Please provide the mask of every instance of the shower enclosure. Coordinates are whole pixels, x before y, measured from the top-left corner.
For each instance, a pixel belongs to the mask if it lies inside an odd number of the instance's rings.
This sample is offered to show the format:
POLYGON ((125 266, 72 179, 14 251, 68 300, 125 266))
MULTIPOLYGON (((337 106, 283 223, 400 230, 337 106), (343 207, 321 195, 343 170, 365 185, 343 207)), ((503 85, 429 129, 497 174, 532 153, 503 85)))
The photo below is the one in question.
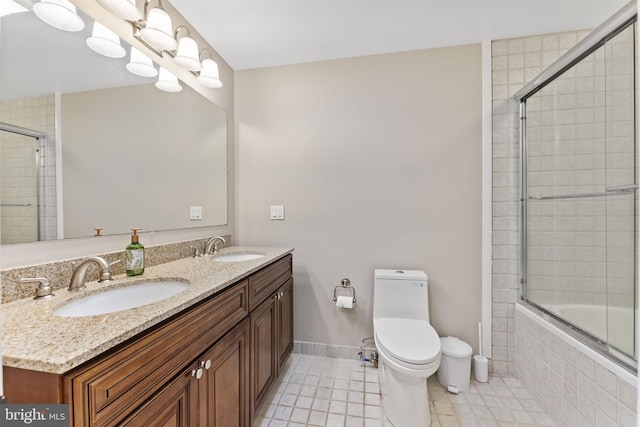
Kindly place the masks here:
POLYGON ((41 235, 41 218, 40 206, 42 179, 40 172, 41 167, 41 153, 45 136, 43 133, 5 123, 0 122, 0 206, 1 244, 30 242, 42 240, 41 235))
POLYGON ((569 327, 577 337, 630 370, 636 370, 637 348, 635 328, 637 308, 637 272, 636 253, 638 245, 637 222, 638 202, 636 116, 636 19, 634 8, 625 8, 591 34, 516 95, 521 104, 522 208, 522 299, 541 310, 544 315, 569 327))

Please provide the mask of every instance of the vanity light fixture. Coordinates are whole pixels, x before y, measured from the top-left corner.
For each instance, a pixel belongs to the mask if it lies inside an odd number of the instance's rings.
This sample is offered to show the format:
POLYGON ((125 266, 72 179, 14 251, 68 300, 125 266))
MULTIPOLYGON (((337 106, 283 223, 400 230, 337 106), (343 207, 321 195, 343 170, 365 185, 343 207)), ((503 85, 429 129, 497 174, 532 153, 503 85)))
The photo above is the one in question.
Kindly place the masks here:
POLYGON ((110 58, 123 58, 126 54, 126 50, 121 46, 119 37, 112 31, 107 28, 98 21, 94 21, 94 24, 92 32, 92 36, 86 39, 86 43, 91 49, 97 53, 110 58))
POLYGON ((97 2, 107 10, 122 19, 134 22, 139 20, 143 17, 140 11, 136 6, 135 0, 97 0, 97 2))
POLYGON ((211 58, 208 58, 202 61, 203 68, 199 74, 196 78, 196 82, 197 81, 204 86, 211 88, 221 88, 223 85, 219 77, 219 72, 217 63, 211 58))
POLYGON ((175 50, 177 46, 177 42, 173 36, 172 25, 170 16, 162 7, 161 0, 158 0, 158 7, 147 10, 150 0, 146 0, 144 6, 144 14, 145 20, 144 27, 139 30, 139 37, 145 42, 154 48, 160 51, 164 50, 169 51, 175 50))
POLYGON ((167 92, 174 93, 182 91, 182 87, 179 83, 177 77, 163 67, 160 67, 159 74, 159 78, 155 85, 158 89, 167 92))
POLYGON ((73 32, 77 32, 84 29, 85 23, 77 13, 76 7, 67 0, 42 0, 32 6, 34 13, 44 22, 58 29, 73 32))
POLYGON ((173 59, 175 63, 187 70, 192 71, 200 71, 202 68, 202 64, 200 63, 197 44, 195 40, 191 38, 189 29, 182 24, 175 29, 175 39, 178 40, 178 45, 177 50, 173 59), (178 39, 181 28, 186 31, 186 35, 178 39))
POLYGON ((130 61, 126 65, 127 70, 133 74, 143 77, 154 77, 158 75, 158 71, 153 65, 151 58, 150 58, 134 47, 131 47, 130 57, 130 61))
MULTIPOLYGON (((141 19, 134 14, 126 15, 120 11, 131 6, 135 8, 135 0, 96 0, 104 7, 116 16, 131 22, 134 30, 134 37, 160 57, 164 56, 165 52, 171 56, 176 64, 195 75, 198 82, 207 88, 220 88, 224 84, 220 81, 218 64, 210 57, 201 61, 201 54, 207 49, 202 49, 199 53, 197 43, 191 36, 189 28, 184 25, 179 25, 173 32, 170 15, 163 9, 162 0, 157 0, 159 6, 149 9, 150 0, 145 0, 141 19), (180 37, 180 30, 187 32, 180 37)), ((125 66, 131 73, 144 77, 152 77, 159 74, 159 78, 155 85, 158 89, 168 92, 180 92, 182 88, 176 76, 161 66, 158 73, 148 57, 132 47, 130 62, 125 66)), ((68 1, 66 0, 41 0, 45 1, 68 1)))
POLYGON ((26 12, 28 11, 28 9, 19 4, 12 0, 0 0, 0 17, 8 15, 15 13, 26 12))

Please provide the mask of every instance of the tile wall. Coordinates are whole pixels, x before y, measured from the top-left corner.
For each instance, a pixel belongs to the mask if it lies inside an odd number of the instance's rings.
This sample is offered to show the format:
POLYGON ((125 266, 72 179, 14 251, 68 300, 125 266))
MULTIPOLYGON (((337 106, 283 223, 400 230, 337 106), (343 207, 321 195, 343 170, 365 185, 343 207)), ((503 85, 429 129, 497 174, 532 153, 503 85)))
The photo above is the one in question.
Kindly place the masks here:
MULTIPOLYGON (((635 402, 637 394, 635 377, 598 355, 594 356, 575 340, 550 333, 549 325, 535 316, 525 315, 518 301, 521 292, 519 280, 520 222, 519 153, 519 104, 512 97, 514 93, 587 35, 589 30, 496 41, 492 43, 493 124, 493 349, 492 372, 499 376, 516 376, 559 426, 635 426, 635 402)), ((548 190, 549 181, 559 183, 556 195, 568 191, 592 191, 594 183, 599 182, 598 191, 603 191, 602 183, 621 179, 620 173, 630 155, 616 152, 616 139, 605 149, 590 141, 576 142, 587 126, 601 127, 595 130, 624 138, 628 125, 607 127, 596 115, 599 101, 611 105, 628 103, 628 98, 612 96, 608 99, 596 99, 598 85, 615 83, 600 78, 603 61, 595 55, 592 61, 577 71, 572 81, 562 83, 561 95, 569 95, 545 100, 567 108, 552 119, 560 121, 555 137, 565 138, 567 144, 553 148, 574 150, 573 153, 554 153, 553 159, 547 158, 549 146, 540 145, 537 159, 533 162, 539 173, 534 179, 540 190, 548 190), (593 99, 570 96, 570 87, 584 84, 593 86, 593 99), (610 147, 620 164, 606 163, 604 154, 610 147), (584 111, 568 110, 582 105, 584 111), (604 161, 603 167, 595 164, 604 161)), ((603 237, 597 234, 602 227, 617 227, 594 215, 584 227, 584 235, 536 236, 540 244, 546 244, 545 239, 581 239, 594 245, 588 249, 572 250, 576 254, 587 257, 596 253, 603 237)), ((589 200, 585 205, 557 208, 573 214, 587 212, 596 214, 609 206, 589 200)), ((595 283, 599 266, 593 262, 582 262, 579 268, 593 272, 590 283, 595 283)), ((584 219, 576 216, 563 220, 565 225, 581 223, 584 219)), ((613 265, 614 277, 606 277, 607 281, 623 274, 624 269, 613 265)), ((629 114, 622 111, 624 105, 617 105, 615 109, 622 120, 629 114)), ((564 257, 571 251, 560 251, 553 258, 564 257)), ((561 275, 556 271, 556 276, 572 281, 570 274, 561 275)), ((613 61, 619 70, 625 67, 621 61, 613 61)), ((548 250, 540 249, 540 257, 549 256, 548 250)), ((540 116, 532 121, 552 118, 540 116)), ((538 134, 543 142, 548 135, 538 134)), ((614 214, 612 222, 617 222, 619 217, 614 214)), ((542 264, 540 269, 550 268, 542 264)))
POLYGON ((493 201, 492 296, 493 324, 492 373, 501 376, 515 376, 515 317, 514 304, 518 298, 520 286, 519 279, 520 226, 519 151, 519 104, 512 98, 515 93, 589 33, 589 30, 492 41, 493 155, 493 201))
POLYGON ((560 426, 588 427, 592 426, 603 427, 626 426, 631 427, 636 425, 636 401, 637 397, 636 378, 633 374, 622 372, 622 368, 605 363, 602 357, 580 345, 576 346, 553 327, 519 304, 516 310, 516 367, 518 378, 549 416, 560 426))
POLYGON ((0 207, 2 216, 1 244, 38 241, 37 209, 38 203, 37 198, 35 150, 39 150, 41 160, 40 173, 41 184, 40 201, 40 228, 41 240, 51 240, 57 238, 56 202, 55 127, 55 99, 53 95, 34 98, 0 101, 0 121, 14 125, 45 133, 47 137, 39 147, 34 138, 26 137, 6 132, 0 132, 0 170, 2 174, 0 178, 0 201, 4 206, 0 207), (32 206, 7 206, 5 205, 28 204, 32 206))

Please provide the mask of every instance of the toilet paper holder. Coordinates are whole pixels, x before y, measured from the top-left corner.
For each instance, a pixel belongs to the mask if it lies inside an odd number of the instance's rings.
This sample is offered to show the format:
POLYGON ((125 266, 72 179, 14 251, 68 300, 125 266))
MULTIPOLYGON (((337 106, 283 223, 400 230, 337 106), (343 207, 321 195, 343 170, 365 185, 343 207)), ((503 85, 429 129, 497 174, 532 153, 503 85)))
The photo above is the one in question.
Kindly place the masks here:
POLYGON ((356 293, 355 288, 351 287, 351 284, 349 278, 345 278, 341 280, 341 285, 337 286, 334 288, 333 301, 337 301, 337 290, 342 288, 348 290, 351 294, 353 301, 353 303, 356 303, 356 293))

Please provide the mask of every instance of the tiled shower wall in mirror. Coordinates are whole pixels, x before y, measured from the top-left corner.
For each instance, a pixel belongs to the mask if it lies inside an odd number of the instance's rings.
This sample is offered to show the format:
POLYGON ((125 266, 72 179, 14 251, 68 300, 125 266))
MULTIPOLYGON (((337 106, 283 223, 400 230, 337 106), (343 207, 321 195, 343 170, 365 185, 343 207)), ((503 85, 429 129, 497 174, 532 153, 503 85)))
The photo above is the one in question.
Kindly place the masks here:
POLYGON ((0 121, 9 124, 45 133, 46 137, 39 148, 34 138, 28 137, 0 130, 0 175, 1 243, 5 244, 38 241, 37 209, 40 208, 40 240, 51 240, 57 238, 55 150, 55 97, 51 95, 39 97, 14 100, 0 101, 0 121), (35 149, 40 149, 40 201, 37 200, 38 193, 35 178, 35 149))

